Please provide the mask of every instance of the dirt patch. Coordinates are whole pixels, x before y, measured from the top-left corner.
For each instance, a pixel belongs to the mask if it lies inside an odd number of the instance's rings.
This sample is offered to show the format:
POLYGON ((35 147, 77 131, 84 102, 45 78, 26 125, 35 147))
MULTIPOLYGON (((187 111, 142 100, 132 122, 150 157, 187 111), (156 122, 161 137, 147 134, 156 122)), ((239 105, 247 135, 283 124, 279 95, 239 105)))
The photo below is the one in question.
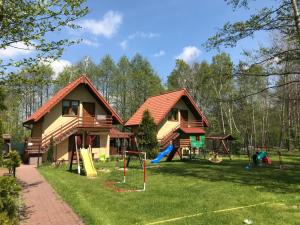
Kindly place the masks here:
POLYGON ((116 184, 119 182, 113 181, 106 181, 105 184, 106 187, 113 190, 113 191, 121 193, 128 192, 138 192, 138 190, 123 189, 118 187, 116 187, 116 184))

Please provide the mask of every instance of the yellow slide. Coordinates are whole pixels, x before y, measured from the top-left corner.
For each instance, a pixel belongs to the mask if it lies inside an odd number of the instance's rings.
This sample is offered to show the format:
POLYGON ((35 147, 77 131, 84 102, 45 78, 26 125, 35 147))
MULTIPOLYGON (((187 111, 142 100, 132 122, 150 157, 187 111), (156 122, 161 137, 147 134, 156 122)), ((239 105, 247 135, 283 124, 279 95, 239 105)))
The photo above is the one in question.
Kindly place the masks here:
POLYGON ((84 166, 84 168, 86 172, 86 174, 88 177, 92 177, 97 175, 97 171, 96 171, 90 154, 89 153, 88 149, 80 149, 81 158, 82 158, 84 166))

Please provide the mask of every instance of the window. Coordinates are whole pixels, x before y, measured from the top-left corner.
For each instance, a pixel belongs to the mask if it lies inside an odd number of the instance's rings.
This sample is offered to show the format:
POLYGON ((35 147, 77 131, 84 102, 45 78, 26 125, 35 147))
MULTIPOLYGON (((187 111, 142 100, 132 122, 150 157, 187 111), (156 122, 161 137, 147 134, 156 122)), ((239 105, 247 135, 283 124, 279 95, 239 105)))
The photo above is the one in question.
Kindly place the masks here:
POLYGON ((178 121, 178 109, 172 109, 169 114, 168 119, 170 121, 178 121))
POLYGON ((78 114, 79 101, 77 100, 63 100, 62 103, 62 115, 75 116, 79 115, 78 114))

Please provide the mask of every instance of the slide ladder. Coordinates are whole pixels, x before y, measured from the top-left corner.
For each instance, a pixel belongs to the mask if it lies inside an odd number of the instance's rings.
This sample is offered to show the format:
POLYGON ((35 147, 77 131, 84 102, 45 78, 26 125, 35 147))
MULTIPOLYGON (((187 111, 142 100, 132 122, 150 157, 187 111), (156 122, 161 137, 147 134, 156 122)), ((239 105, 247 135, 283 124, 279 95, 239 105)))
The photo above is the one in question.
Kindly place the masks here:
POLYGON ((93 177, 97 175, 97 172, 94 166, 93 160, 92 159, 91 154, 90 154, 88 149, 80 149, 80 154, 83 161, 84 168, 87 176, 89 177, 93 177))

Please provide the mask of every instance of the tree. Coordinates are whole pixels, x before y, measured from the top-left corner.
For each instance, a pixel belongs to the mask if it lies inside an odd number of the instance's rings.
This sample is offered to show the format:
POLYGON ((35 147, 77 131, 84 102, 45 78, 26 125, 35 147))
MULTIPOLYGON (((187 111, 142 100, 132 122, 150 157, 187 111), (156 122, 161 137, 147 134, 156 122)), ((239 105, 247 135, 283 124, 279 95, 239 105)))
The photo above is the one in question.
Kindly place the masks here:
POLYGON ((19 60, 10 59, 6 60, 0 60, 0 74, 4 74, 4 72, 13 68, 24 66, 29 66, 36 63, 37 61, 55 59, 62 55, 64 47, 79 42, 66 39, 58 40, 49 40, 49 33, 57 32, 65 28, 76 29, 80 27, 73 22, 87 14, 88 9, 85 5, 86 0, 74 0, 70 1, 54 0, 41 1, 37 0, 30 1, 20 0, 10 1, 12 0, 0 0, 0 49, 5 49, 9 48, 27 51, 35 51, 35 56, 23 58, 19 60))
POLYGON ((154 158, 159 150, 159 145, 157 139, 157 127, 155 123, 153 118, 148 110, 145 110, 143 114, 142 120, 140 126, 138 130, 137 138, 139 147, 141 150, 146 152, 149 158, 154 158))
POLYGON ((128 98, 131 100, 129 104, 129 112, 131 116, 143 102, 149 97, 160 93, 163 89, 160 78, 158 76, 154 71, 151 65, 147 59, 143 58, 140 54, 136 54, 131 60, 130 64, 131 68, 130 73, 128 80, 129 86, 127 91, 128 93, 128 98))
POLYGON ((189 65, 182 60, 178 59, 177 58, 175 67, 174 69, 168 77, 168 81, 167 82, 169 91, 170 90, 172 90, 182 88, 187 88, 187 82, 191 82, 193 81, 189 80, 189 77, 191 73, 191 69, 189 65))
MULTIPOLYGON (((239 77, 239 76, 256 77, 258 82, 260 77, 266 78, 265 84, 259 88, 253 87, 243 94, 234 99, 235 102, 242 101, 242 98, 251 98, 255 95, 261 95, 263 102, 253 101, 253 108, 256 107, 268 106, 269 111, 263 114, 261 126, 262 132, 261 142, 265 143, 267 135, 271 140, 271 135, 266 133, 274 131, 281 125, 279 137, 278 132, 274 133, 273 137, 278 137, 280 146, 290 149, 292 144, 296 143, 296 146, 299 146, 299 116, 297 112, 299 108, 299 99, 300 69, 299 65, 300 43, 300 27, 299 0, 280 0, 271 6, 263 8, 251 15, 249 19, 232 23, 227 22, 215 35, 208 39, 205 45, 208 50, 223 47, 235 47, 238 42, 246 38, 253 38, 257 32, 270 32, 273 36, 273 42, 268 46, 261 47, 256 51, 250 52, 245 52, 247 59, 246 67, 251 68, 256 65, 263 67, 263 70, 236 70, 234 76, 239 77), (272 129, 265 127, 273 125, 272 129), (268 113, 273 115, 271 118, 268 113), (267 90, 274 89, 271 91, 267 90)), ((249 4, 250 0, 226 0, 227 3, 237 9, 241 7, 249 8, 249 4)), ((254 127, 256 119, 252 119, 254 127)), ((251 113, 255 116, 255 110, 251 113)), ((222 99, 223 102, 228 100, 222 99)))
POLYGON ((17 151, 13 150, 11 150, 6 156, 5 162, 4 163, 7 168, 8 168, 9 172, 9 173, 13 173, 14 178, 16 175, 16 168, 20 166, 21 162, 21 160, 20 156, 17 151))
MULTIPOLYGON (((300 72, 291 67, 290 69, 283 71, 281 69, 287 62, 294 63, 298 63, 300 50, 300 32, 298 1, 296 0, 280 0, 276 6, 266 7, 258 11, 254 14, 252 14, 248 20, 231 23, 227 22, 216 34, 208 39, 205 45, 208 50, 223 47, 235 47, 238 42, 246 38, 252 37, 257 33, 263 31, 272 32, 281 36, 281 41, 287 44, 288 48, 283 46, 273 45, 270 47, 261 47, 257 54, 253 55, 251 64, 271 65, 271 69, 267 73, 263 74, 248 73, 243 75, 250 76, 281 76, 297 74, 299 77, 300 72), (273 66, 276 65, 277 69, 273 66)), ((240 7, 248 7, 249 0, 227 0, 228 4, 232 5, 236 9, 240 7)), ((268 87, 268 89, 277 87, 278 85, 268 87)), ((289 82, 280 85, 288 85, 291 83, 289 82)), ((292 82, 295 83, 300 82, 299 80, 292 82)), ((247 53, 248 56, 251 53, 247 53)))

